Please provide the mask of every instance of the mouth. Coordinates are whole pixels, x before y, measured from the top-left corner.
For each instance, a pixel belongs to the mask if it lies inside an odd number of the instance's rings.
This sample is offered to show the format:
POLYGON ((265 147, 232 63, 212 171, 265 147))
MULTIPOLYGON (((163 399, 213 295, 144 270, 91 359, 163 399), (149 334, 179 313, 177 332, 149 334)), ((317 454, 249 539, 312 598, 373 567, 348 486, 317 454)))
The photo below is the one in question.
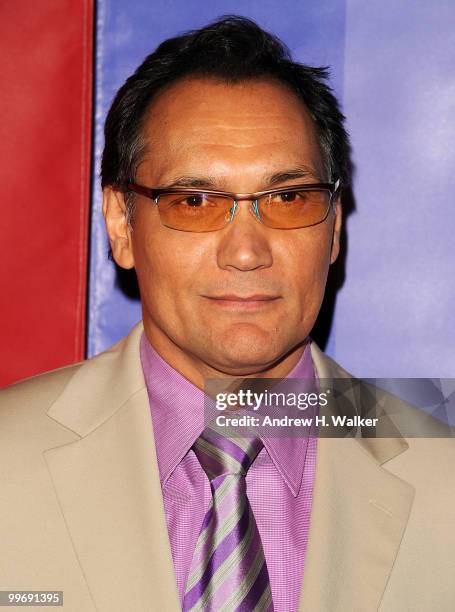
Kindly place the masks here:
POLYGON ((211 296, 203 295, 210 303, 219 308, 247 311, 263 309, 275 304, 278 300, 282 299, 281 296, 264 294, 255 294, 247 296, 243 296, 232 294, 225 294, 227 295, 211 296))

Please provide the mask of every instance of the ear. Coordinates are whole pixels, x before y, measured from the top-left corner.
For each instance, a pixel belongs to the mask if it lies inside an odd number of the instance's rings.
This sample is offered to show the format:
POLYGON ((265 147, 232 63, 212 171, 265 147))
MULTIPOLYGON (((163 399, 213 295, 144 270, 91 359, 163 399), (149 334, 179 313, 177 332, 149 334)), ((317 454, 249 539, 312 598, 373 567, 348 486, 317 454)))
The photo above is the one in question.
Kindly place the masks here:
POLYGON ((134 268, 134 260, 131 235, 132 231, 127 219, 127 213, 124 194, 110 186, 106 186, 103 191, 103 213, 109 238, 111 248, 114 259, 118 265, 126 269, 134 268))
POLYGON ((333 264, 336 260, 338 256, 340 249, 340 241, 342 221, 342 212, 341 199, 339 195, 336 201, 335 217, 333 230, 330 261, 330 264, 333 264))

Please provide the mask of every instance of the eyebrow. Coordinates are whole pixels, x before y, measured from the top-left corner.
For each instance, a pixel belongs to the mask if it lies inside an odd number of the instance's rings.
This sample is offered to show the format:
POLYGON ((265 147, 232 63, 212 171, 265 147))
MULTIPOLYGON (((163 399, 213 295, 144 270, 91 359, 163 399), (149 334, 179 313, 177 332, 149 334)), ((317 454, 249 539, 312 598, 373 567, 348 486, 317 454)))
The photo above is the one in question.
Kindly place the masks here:
POLYGON ((267 185, 271 186, 291 180, 303 178, 311 178, 319 181, 317 174, 309 168, 304 167, 293 168, 280 172, 275 173, 267 177, 266 182, 267 185))
POLYGON ((209 177, 204 177, 182 176, 177 178, 169 183, 166 183, 166 187, 180 187, 199 188, 216 189, 216 179, 209 177))
MULTIPOLYGON (((314 171, 304 166, 300 166, 275 173, 263 176, 264 187, 271 187, 292 180, 303 178, 311 178, 319 182, 320 180, 314 171)), ((209 176, 188 176, 184 175, 175 179, 170 183, 165 186, 170 188, 179 187, 198 188, 203 189, 220 190, 219 180, 209 176)))

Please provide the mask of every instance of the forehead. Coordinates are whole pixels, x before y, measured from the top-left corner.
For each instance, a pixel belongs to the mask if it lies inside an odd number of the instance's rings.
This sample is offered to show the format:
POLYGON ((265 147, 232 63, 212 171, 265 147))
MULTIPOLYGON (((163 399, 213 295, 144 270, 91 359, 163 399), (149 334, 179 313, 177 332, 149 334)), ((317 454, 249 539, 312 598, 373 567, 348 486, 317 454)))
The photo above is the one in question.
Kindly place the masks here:
POLYGON ((143 160, 153 165, 156 174, 160 174, 171 166, 185 165, 185 170, 198 171, 196 167, 202 164, 213 174, 228 173, 235 165, 243 167, 293 165, 304 165, 313 169, 320 176, 323 172, 321 156, 314 123, 309 113, 300 99, 287 86, 272 80, 257 79, 231 84, 208 78, 197 78, 193 77, 180 80, 158 95, 151 105, 145 117, 142 133, 146 144, 143 160))

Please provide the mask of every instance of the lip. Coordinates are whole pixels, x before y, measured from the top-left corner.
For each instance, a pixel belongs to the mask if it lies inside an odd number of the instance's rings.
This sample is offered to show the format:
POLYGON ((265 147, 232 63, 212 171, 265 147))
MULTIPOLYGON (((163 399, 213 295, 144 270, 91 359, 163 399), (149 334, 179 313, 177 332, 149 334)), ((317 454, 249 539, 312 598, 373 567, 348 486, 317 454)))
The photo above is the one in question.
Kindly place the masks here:
POLYGON ((279 296, 270 295, 262 294, 255 294, 248 296, 240 296, 233 294, 225 294, 227 295, 213 296, 203 296, 211 299, 229 301, 247 302, 252 301, 268 301, 278 299, 279 296))
POLYGON ((241 296, 233 294, 225 294, 227 295, 213 296, 203 296, 213 303, 215 305, 221 308, 239 310, 255 310, 265 308, 280 298, 280 296, 261 294, 255 294, 248 296, 241 296))

